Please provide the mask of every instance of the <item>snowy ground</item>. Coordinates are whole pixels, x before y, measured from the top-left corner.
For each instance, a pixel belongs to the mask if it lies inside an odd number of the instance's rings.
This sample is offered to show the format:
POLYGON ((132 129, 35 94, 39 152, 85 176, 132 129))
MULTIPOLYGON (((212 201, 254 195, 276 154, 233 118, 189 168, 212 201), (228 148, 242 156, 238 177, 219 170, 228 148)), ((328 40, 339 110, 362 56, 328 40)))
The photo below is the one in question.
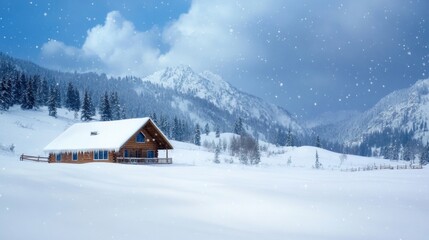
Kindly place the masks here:
MULTIPOLYGON (((339 166, 339 154, 317 149, 325 167, 323 171, 313 169, 315 149, 311 147, 293 148, 275 148, 269 145, 270 157, 265 152, 260 166, 249 167, 236 164, 212 164, 213 153, 191 144, 173 142, 176 149, 172 152, 175 164, 142 166, 95 163, 78 165, 72 164, 52 164, 18 161, 18 154, 23 153, 38 154, 46 144, 73 122, 71 113, 61 112, 58 119, 49 118, 45 111, 35 111, 30 119, 18 109, 12 109, 11 113, 0 114, 0 146, 5 146, 0 152, 0 239, 236 239, 427 239, 427 224, 429 220, 429 170, 384 170, 361 172, 344 172, 337 170, 346 166, 363 166, 369 164, 390 163, 378 159, 349 156, 343 165, 339 166), (14 143, 15 153, 7 152, 7 146, 14 143), (285 166, 289 156, 292 160, 291 166, 285 166)), ((229 154, 222 154, 221 159, 230 159, 229 154)), ((209 135, 202 138, 212 139, 209 135)))

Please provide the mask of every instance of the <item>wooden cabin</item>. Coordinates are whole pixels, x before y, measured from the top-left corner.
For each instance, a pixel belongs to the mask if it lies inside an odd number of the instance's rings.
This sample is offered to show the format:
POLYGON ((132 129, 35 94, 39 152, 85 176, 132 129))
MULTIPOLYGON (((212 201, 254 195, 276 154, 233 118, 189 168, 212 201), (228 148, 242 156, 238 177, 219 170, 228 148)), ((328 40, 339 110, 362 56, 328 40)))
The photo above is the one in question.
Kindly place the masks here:
POLYGON ((172 163, 172 159, 168 157, 168 150, 174 149, 166 137, 150 118, 136 118, 116 121, 95 122, 81 123, 74 124, 45 147, 44 151, 49 153, 49 162, 74 163, 102 162, 123 163, 172 163), (165 150, 165 157, 159 157, 159 150, 165 150))

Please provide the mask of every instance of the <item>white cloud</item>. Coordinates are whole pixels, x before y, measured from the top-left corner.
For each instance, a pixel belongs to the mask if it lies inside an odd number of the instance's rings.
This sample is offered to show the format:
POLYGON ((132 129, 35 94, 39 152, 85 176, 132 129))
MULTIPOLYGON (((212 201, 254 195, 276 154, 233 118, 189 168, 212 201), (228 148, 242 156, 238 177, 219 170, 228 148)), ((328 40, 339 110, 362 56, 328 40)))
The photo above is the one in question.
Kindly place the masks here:
POLYGON ((98 25, 88 31, 87 36, 82 48, 70 47, 59 41, 51 40, 44 44, 42 48, 42 53, 43 57, 48 64, 53 65, 50 62, 56 63, 59 58, 67 59, 75 65, 81 65, 80 70, 87 70, 105 72, 111 75, 140 75, 144 74, 148 71, 152 71, 157 68, 158 62, 159 50, 153 46, 154 31, 142 32, 138 32, 130 21, 125 20, 118 11, 109 12, 103 25, 98 25))
MULTIPOLYGON (((329 45, 338 49, 338 41, 345 41, 354 33, 362 36, 368 27, 370 18, 363 19, 361 15, 365 14, 371 9, 384 9, 380 4, 373 4, 368 0, 357 9, 354 5, 345 5, 339 9, 335 6, 319 14, 318 9, 314 9, 317 22, 306 25, 301 20, 312 11, 310 7, 300 1, 285 2, 276 0, 254 1, 194 0, 189 10, 178 18, 160 29, 155 28, 144 32, 137 30, 133 23, 123 18, 119 12, 115 11, 108 13, 104 23, 88 30, 86 38, 82 46, 78 48, 67 45, 59 41, 51 40, 42 46, 42 60, 46 65, 60 69, 104 72, 110 75, 131 75, 144 76, 164 67, 185 64, 199 71, 206 69, 220 73, 225 77, 239 75, 240 71, 253 72, 271 71, 273 63, 283 63, 295 58, 307 51, 318 52, 320 47, 320 41, 312 35, 325 36, 331 40, 329 45), (305 46, 298 55, 291 44, 300 44, 305 41, 305 46), (340 25, 341 29, 330 26, 340 25), (287 39, 288 43, 280 39, 287 39)), ((313 7, 319 7, 316 3, 313 7)))
POLYGON ((155 28, 145 32, 138 32, 133 23, 123 18, 119 12, 115 11, 109 12, 103 25, 98 25, 87 31, 87 35, 84 44, 79 48, 68 46, 61 41, 51 40, 44 44, 42 48, 42 60, 47 66, 69 70, 76 69, 84 71, 93 71, 104 72, 111 75, 132 75, 143 76, 164 67, 182 64, 190 65, 197 70, 211 69, 216 71, 232 65, 247 58, 255 52, 257 48, 251 41, 252 37, 247 35, 248 21, 249 17, 265 9, 261 4, 248 4, 244 7, 235 3, 227 3, 220 1, 213 1, 197 0, 192 3, 190 10, 168 25, 161 30, 155 28), (168 51, 162 52, 157 44, 163 44, 167 46, 168 51))
POLYGON ((58 54, 63 55, 67 57, 72 57, 78 55, 80 52, 80 50, 74 47, 67 46, 62 42, 61 42, 54 40, 50 40, 42 46, 42 50, 44 54, 49 55, 54 55, 58 54))

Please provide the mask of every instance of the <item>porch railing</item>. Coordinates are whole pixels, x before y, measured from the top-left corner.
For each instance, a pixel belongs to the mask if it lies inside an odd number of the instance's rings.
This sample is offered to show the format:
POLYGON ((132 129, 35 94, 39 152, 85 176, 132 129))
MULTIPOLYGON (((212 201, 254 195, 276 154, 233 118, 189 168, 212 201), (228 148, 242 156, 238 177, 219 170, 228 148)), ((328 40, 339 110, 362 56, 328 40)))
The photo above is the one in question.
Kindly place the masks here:
POLYGON ((132 164, 172 164, 172 158, 146 158, 128 157, 117 157, 116 160, 117 163, 132 164))

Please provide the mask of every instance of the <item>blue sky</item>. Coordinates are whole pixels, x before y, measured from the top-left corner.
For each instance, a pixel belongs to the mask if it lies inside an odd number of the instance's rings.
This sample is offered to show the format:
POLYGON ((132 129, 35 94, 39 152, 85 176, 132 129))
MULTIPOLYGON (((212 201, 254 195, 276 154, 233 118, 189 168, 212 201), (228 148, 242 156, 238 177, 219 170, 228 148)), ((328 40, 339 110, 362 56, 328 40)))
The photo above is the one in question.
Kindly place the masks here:
POLYGON ((296 0, 238 1, 215 0, 163 1, 29 1, 3 0, 0 9, 0 50, 12 56, 30 60, 52 69, 104 72, 111 75, 131 75, 144 76, 167 66, 187 64, 197 71, 209 70, 218 74, 238 88, 284 107, 299 116, 310 117, 326 111, 349 110, 366 110, 389 92, 409 86, 419 79, 428 78, 429 54, 428 12, 429 1, 380 0, 342 1, 337 0, 315 1, 296 0))

